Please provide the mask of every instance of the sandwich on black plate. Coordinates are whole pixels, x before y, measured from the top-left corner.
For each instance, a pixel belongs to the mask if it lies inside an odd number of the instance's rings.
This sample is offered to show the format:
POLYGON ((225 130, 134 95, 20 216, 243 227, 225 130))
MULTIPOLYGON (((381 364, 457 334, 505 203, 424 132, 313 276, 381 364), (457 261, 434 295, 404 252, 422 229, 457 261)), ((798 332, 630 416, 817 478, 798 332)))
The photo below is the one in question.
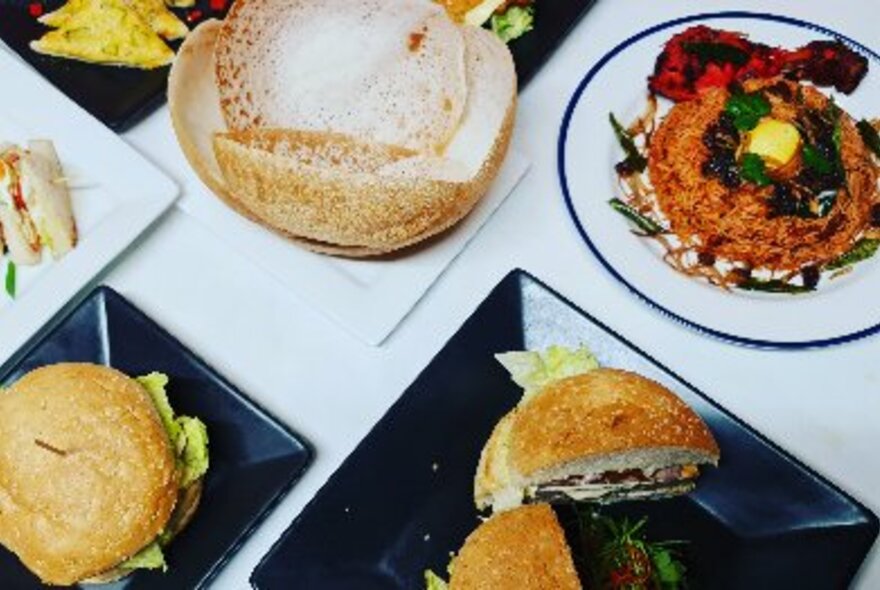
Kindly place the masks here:
POLYGON ((720 455, 717 443, 703 420, 677 396, 658 383, 632 372, 600 367, 589 351, 552 347, 544 352, 511 352, 496 357, 526 391, 520 404, 498 422, 482 453, 475 479, 475 501, 479 509, 505 510, 529 501, 586 501, 604 503, 623 500, 661 498, 692 491, 701 465, 717 465, 720 455))
POLYGON ((469 535, 461 549, 448 567, 450 580, 448 584, 439 576, 429 571, 425 574, 427 590, 484 590, 505 588, 523 590, 580 590, 581 586, 563 530, 552 508, 546 504, 534 504, 497 514, 484 522, 469 535))
POLYGON ((195 515, 202 492, 202 482, 209 466, 207 429, 200 419, 174 415, 165 388, 169 379, 159 372, 134 379, 114 369, 90 364, 58 364, 35 369, 0 394, 0 528, 0 543, 15 554, 44 584, 65 586, 81 583, 108 583, 140 569, 167 570, 164 549, 195 515))

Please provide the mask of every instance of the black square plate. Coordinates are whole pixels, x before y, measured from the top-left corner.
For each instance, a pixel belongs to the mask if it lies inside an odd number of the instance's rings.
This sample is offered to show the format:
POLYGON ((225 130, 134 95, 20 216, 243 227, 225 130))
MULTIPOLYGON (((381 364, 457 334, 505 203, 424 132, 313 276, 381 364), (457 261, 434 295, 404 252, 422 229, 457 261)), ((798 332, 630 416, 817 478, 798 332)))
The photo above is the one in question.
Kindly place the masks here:
MULTIPOLYGON (((164 103, 169 67, 146 70, 90 64, 38 54, 29 48, 30 42, 39 38, 49 29, 38 22, 29 12, 30 5, 34 3, 43 7, 44 12, 48 12, 64 4, 64 0, 0 0, 0 39, 71 99, 106 125, 118 132, 124 132, 164 103)), ((175 13, 192 28, 202 20, 213 17, 222 18, 227 10, 215 11, 210 8, 210 0, 198 0, 192 9, 174 9, 175 13)), ((176 50, 180 44, 178 40, 170 45, 176 50)))
POLYGON ((618 510, 649 517, 650 534, 656 538, 690 540, 686 550, 692 588, 756 588, 841 589, 854 576, 878 532, 878 519, 868 510, 757 433, 653 359, 525 273, 516 270, 503 281, 428 366, 317 495, 257 568, 251 582, 258 590, 293 589, 423 589, 423 572, 427 567, 443 573, 451 551, 456 551, 478 522, 472 500, 473 480, 480 451, 498 419, 515 405, 522 394, 492 355, 501 351, 544 348, 553 344, 589 346, 603 365, 633 370, 664 383, 689 403, 708 423, 723 450, 720 468, 705 470, 693 494, 670 501, 629 503, 618 510))
MULTIPOLYGON (((170 569, 166 574, 155 572, 138 572, 118 583, 104 588, 134 590, 147 588, 190 589, 206 587, 249 535, 289 490, 309 463, 311 454, 305 444, 119 295, 107 287, 100 287, 44 335, 39 337, 25 352, 0 370, 0 384, 8 385, 30 369, 56 362, 90 362, 110 365, 132 376, 161 371, 170 375, 169 396, 176 412, 201 418, 207 424, 210 440, 211 467, 206 477, 201 505, 193 521, 168 548, 167 557, 170 569)), ((42 587, 34 576, 10 553, 0 547, 0 588, 23 590, 42 587)))
MULTIPOLYGON (((27 8, 34 2, 43 5, 47 12, 61 5, 63 0, 0 0, 0 38, 69 97, 106 125, 119 132, 125 131, 145 117, 164 102, 169 67, 149 71, 93 65, 37 54, 29 48, 29 43, 38 38, 48 29, 36 21, 27 8)), ((595 0, 537 0, 537 8, 535 29, 510 45, 517 67, 521 88, 529 81, 595 0)), ((211 9, 209 0, 198 0, 195 9, 177 10, 177 14, 188 21, 191 27, 201 20, 211 17, 222 18, 227 10, 217 11, 211 9)))

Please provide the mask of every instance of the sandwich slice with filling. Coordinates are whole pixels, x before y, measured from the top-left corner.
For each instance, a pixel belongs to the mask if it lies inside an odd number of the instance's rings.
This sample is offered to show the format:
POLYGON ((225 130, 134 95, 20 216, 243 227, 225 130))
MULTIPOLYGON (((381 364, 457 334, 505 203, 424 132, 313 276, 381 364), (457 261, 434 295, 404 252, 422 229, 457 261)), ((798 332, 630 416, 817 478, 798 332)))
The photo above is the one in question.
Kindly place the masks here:
POLYGON ((572 351, 555 346, 546 352, 509 353, 498 357, 526 391, 519 405, 499 421, 482 452, 475 479, 475 501, 479 509, 505 510, 530 501, 562 502, 587 501, 603 503, 636 499, 658 499, 692 491, 702 465, 717 465, 720 455, 718 445, 704 421, 681 399, 659 383, 632 372, 600 367, 586 349, 572 351))
POLYGON ((207 430, 200 419, 174 415, 166 393, 167 377, 158 373, 134 379, 108 367, 86 364, 58 364, 35 369, 0 394, 0 526, 0 543, 16 555, 45 585, 66 585, 113 582, 139 569, 168 569, 163 551, 193 517, 201 497, 203 479, 209 467, 207 430))
POLYGON ((449 584, 431 571, 425 573, 427 590, 548 590, 580 590, 581 586, 564 532, 552 508, 546 504, 536 504, 519 508, 495 515, 485 521, 468 536, 461 549, 449 565, 449 584))
POLYGON ((41 261, 43 246, 47 247, 55 258, 61 258, 77 244, 77 233, 69 191, 57 154, 52 143, 47 140, 33 140, 28 143, 27 150, 12 144, 0 145, 0 227, 11 259, 18 265, 35 265, 41 261))

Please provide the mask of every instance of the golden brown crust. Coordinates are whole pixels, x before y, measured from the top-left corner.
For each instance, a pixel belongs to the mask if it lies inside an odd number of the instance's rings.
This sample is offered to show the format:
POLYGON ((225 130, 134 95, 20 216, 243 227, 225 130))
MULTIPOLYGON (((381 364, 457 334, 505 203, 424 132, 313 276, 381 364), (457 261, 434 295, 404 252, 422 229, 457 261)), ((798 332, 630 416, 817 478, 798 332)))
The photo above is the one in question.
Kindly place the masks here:
POLYGON ((148 393, 135 381, 114 369, 84 364, 59 364, 38 369, 26 375, 0 397, 0 531, 0 542, 13 552, 46 583, 65 585, 105 572, 149 544, 164 529, 177 500, 179 478, 167 435, 148 393))
POLYGON ((619 452, 653 448, 681 448, 709 454, 717 460, 719 449, 709 429, 698 415, 677 396, 661 385, 643 376, 623 370, 604 368, 551 383, 518 410, 510 434, 510 461, 517 471, 527 477, 540 470, 566 462, 619 452))
POLYGON ((475 178, 462 182, 376 175, 371 171, 364 172, 359 161, 356 166, 327 168, 307 165, 273 149, 282 141, 304 150, 345 152, 345 158, 358 159, 360 153, 367 153, 382 161, 380 166, 391 166, 406 157, 399 148, 363 144, 335 134, 316 132, 265 130, 215 136, 215 156, 235 202, 263 225, 286 236, 307 236, 308 241, 328 243, 352 250, 349 255, 388 253, 416 243, 444 231, 462 219, 488 190, 504 159, 512 131, 515 108, 512 104, 503 127, 487 160, 475 178))
POLYGON ((581 588, 563 531, 552 509, 547 504, 536 504, 497 514, 479 526, 466 540, 457 557, 453 560, 450 590, 577 590, 581 588))

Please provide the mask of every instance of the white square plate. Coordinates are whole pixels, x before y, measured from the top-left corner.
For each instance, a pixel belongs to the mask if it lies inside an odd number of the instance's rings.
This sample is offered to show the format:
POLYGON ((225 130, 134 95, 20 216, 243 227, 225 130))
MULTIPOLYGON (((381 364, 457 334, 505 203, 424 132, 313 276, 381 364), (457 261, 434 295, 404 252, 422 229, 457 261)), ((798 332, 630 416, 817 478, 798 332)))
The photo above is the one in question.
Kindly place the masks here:
POLYGON ((180 203, 181 208, 199 220, 312 305, 364 341, 377 346, 389 336, 515 187, 527 171, 529 164, 523 156, 511 151, 489 192, 463 221, 449 232, 411 252, 384 260, 346 260, 311 253, 296 246, 260 226, 245 219, 225 206, 204 187, 187 193, 180 203))
MULTIPOLYGON (((0 67, 4 80, 4 91, 0 93, 0 140, 23 145, 30 139, 50 139, 54 143, 70 185, 79 238, 79 245, 59 262, 46 252, 41 266, 17 268, 16 295, 14 299, 0 289, 0 361, 7 358, 83 288, 172 204, 178 193, 178 187, 113 133, 54 88, 39 75, 5 51, 0 51, 0 67)), ((0 255, 0 279, 5 277, 8 257, 0 255)))

